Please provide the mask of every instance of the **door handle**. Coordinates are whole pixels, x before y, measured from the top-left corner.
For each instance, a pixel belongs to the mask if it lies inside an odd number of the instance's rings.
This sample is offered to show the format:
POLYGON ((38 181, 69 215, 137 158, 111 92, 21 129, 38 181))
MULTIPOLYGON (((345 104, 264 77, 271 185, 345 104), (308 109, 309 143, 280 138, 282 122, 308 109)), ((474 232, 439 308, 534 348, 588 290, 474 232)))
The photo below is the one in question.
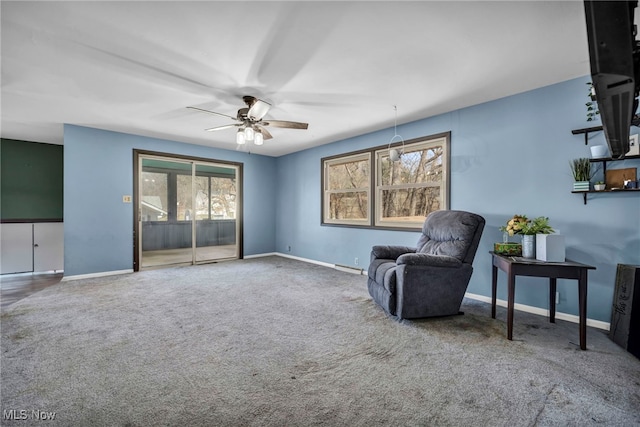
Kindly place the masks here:
POLYGON ((39 245, 37 243, 32 246, 36 247, 39 247, 39 245))

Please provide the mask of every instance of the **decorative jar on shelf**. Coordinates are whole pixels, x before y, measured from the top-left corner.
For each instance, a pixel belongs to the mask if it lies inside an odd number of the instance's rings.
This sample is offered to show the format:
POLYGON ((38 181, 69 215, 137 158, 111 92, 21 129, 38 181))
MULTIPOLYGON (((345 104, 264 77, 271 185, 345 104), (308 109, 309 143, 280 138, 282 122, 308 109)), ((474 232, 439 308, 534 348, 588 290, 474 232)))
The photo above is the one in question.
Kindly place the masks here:
POLYGON ((573 184, 573 191, 589 191, 590 187, 590 182, 588 181, 575 181, 573 184))

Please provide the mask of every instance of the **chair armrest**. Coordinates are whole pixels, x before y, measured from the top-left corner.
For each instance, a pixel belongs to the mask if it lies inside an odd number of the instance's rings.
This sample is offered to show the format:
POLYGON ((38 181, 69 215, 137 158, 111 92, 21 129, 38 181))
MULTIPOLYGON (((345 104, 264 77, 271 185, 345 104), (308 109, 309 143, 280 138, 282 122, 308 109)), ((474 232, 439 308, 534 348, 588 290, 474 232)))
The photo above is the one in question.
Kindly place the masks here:
POLYGON ((396 262, 398 264, 435 267, 452 267, 457 268, 461 267, 463 263, 458 259, 454 257, 442 255, 435 255, 420 253, 413 253, 411 254, 405 254, 399 257, 396 262))
POLYGON ((392 259, 394 260, 404 254, 411 253, 415 253, 416 249, 415 247, 399 246, 377 245, 372 247, 371 256, 372 259, 392 259))

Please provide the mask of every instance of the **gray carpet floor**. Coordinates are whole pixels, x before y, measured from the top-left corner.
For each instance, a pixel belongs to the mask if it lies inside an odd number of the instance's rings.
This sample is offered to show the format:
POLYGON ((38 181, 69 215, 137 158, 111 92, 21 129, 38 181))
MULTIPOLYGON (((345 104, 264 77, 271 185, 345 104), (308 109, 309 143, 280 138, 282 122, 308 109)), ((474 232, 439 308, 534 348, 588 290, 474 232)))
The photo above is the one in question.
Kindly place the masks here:
POLYGON ((608 339, 605 331, 588 328, 588 351, 578 350, 578 325, 562 321, 551 324, 543 317, 516 311, 513 342, 506 339, 506 311, 499 307, 497 320, 490 317, 490 305, 465 298, 460 316, 397 322, 373 303, 366 290, 366 277, 280 257, 270 257, 214 264, 147 271, 126 275, 62 282, 11 305, 2 315, 1 398, 4 425, 111 426, 527 426, 640 425, 640 361, 608 339))

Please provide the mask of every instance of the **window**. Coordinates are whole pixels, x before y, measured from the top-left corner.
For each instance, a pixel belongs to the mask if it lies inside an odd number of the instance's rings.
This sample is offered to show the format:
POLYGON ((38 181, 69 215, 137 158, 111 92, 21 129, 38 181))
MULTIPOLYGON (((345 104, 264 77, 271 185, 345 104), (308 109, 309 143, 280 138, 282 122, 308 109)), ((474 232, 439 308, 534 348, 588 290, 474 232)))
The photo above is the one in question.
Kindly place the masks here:
POLYGON ((409 146, 405 145, 405 150, 399 161, 394 162, 390 161, 387 149, 376 151, 376 212, 375 225, 403 227, 420 227, 424 221, 425 216, 430 212, 447 208, 445 166, 447 160, 444 137, 435 140, 415 143, 409 146))
POLYGON ((165 162, 158 160, 143 159, 140 187, 142 200, 141 205, 141 217, 143 221, 166 221, 170 222, 198 220, 224 220, 236 218, 236 172, 234 168, 210 164, 197 163, 195 169, 195 176, 192 176, 192 164, 185 162, 165 162))
POLYGON ((193 214, 192 185, 192 179, 191 175, 182 174, 178 174, 176 178, 177 188, 177 200, 176 204, 177 220, 180 221, 188 221, 193 220, 193 214))
POLYGON ((324 165, 324 212, 323 217, 325 222, 339 224, 366 225, 370 224, 370 173, 371 153, 366 153, 342 157, 326 161, 324 165))
POLYGON ((166 173, 158 173, 142 171, 141 190, 141 217, 143 221, 167 221, 168 217, 168 178, 166 173))
POLYGON ((236 191, 235 178, 217 177, 210 177, 211 187, 211 219, 236 219, 236 191))
POLYGON ((323 224, 412 229, 420 229, 428 212, 449 208, 449 149, 450 133, 405 141, 404 153, 396 163, 389 160, 389 146, 377 147, 367 151, 323 159, 323 224), (373 171, 373 180, 369 172, 373 171))
POLYGON ((195 176, 192 182, 195 187, 195 205, 194 203, 195 220, 205 220, 210 219, 210 213, 209 184, 210 178, 205 176, 195 176))

